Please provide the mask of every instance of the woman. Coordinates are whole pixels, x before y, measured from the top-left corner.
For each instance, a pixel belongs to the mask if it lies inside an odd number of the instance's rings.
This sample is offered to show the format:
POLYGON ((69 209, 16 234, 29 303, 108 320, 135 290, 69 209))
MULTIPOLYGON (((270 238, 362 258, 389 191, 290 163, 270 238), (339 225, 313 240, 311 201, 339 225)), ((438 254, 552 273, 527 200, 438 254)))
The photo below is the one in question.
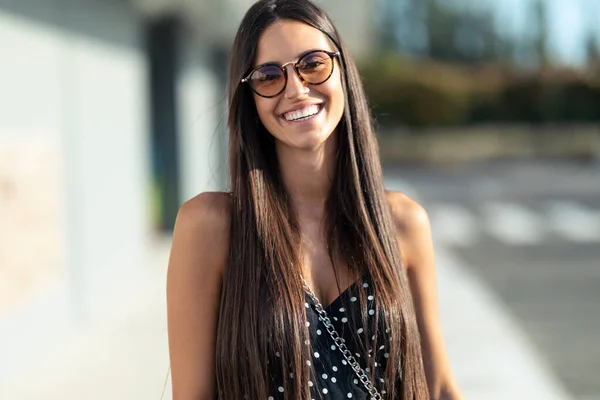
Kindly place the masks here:
POLYGON ((260 0, 251 7, 241 23, 234 42, 229 72, 230 193, 203 193, 185 203, 179 211, 174 232, 167 286, 169 339, 174 399, 291 399, 340 398, 460 399, 446 356, 438 319, 434 258, 426 212, 403 193, 384 191, 376 141, 357 69, 328 16, 308 0, 260 0))

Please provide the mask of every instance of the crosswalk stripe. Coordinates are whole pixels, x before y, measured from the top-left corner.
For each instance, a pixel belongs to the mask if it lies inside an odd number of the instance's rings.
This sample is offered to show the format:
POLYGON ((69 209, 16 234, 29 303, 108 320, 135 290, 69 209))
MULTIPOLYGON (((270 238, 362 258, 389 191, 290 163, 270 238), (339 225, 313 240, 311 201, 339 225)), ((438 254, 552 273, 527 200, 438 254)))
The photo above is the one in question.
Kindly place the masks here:
POLYGON ((498 240, 510 245, 530 245, 540 243, 544 237, 544 225, 541 218, 529 209, 516 203, 508 202, 490 202, 482 204, 482 223, 486 232, 498 240))
MULTIPOLYGON (((477 209, 450 202, 435 202, 425 205, 430 220, 433 236, 436 242, 447 245, 465 247, 476 245, 482 233, 486 234, 508 245, 533 245, 541 243, 552 235, 556 235, 564 240, 579 243, 595 243, 600 242, 600 211, 571 200, 550 200, 541 204, 541 208, 535 210, 515 202, 495 201, 484 203, 477 209)), ((390 186, 400 189, 411 189, 403 182, 397 181, 390 186)))
POLYGON ((578 242, 587 243, 600 241, 600 212, 592 209, 573 201, 553 201, 546 204, 547 217, 549 228, 555 233, 568 240, 578 242))
POLYGON ((426 208, 427 210, 432 228, 433 235, 436 241, 449 245, 466 246, 472 245, 476 241, 477 231, 477 227, 475 219, 471 213, 464 207, 451 204, 437 204, 426 208))

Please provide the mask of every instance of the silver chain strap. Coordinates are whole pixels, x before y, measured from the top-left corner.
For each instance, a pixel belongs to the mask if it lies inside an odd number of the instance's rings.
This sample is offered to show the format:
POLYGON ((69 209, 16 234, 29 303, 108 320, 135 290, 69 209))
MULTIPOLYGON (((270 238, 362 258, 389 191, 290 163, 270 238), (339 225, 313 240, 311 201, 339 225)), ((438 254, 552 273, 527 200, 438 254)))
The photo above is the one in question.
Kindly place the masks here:
POLYGON ((313 302, 318 315, 319 319, 323 324, 343 356, 355 373, 369 394, 371 400, 381 400, 383 399, 373 384, 369 379, 365 371, 360 366, 356 359, 347 348, 345 344, 345 340, 339 336, 327 314, 319 300, 315 294, 302 276, 301 276, 303 288, 313 302))

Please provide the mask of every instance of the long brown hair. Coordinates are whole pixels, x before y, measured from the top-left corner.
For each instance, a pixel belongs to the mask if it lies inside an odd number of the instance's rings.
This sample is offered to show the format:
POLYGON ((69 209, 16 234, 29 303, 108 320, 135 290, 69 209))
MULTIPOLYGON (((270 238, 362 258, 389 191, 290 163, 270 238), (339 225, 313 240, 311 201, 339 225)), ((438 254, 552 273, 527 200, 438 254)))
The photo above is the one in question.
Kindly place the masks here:
MULTIPOLYGON (((386 393, 408 400, 428 398, 421 353, 420 340, 408 284, 397 245, 395 230, 386 201, 377 144, 360 78, 357 69, 330 18, 314 4, 306 0, 262 0, 255 3, 244 16, 234 41, 229 70, 229 167, 233 212, 228 265, 223 280, 216 349, 216 380, 218 398, 224 400, 267 399, 271 370, 280 368, 285 378, 292 372, 294 379, 283 379, 285 399, 309 399, 310 360, 304 295, 300 277, 300 229, 279 172, 274 139, 259 120, 251 90, 239 81, 251 68, 261 33, 275 20, 290 19, 305 23, 323 32, 343 55, 339 60, 345 99, 344 114, 337 128, 338 138, 337 162, 326 210, 327 241, 330 257, 335 269, 334 252, 341 254, 352 274, 369 279, 378 301, 376 319, 381 315, 383 326, 382 336, 389 344, 389 356, 385 372, 387 379, 386 393)), ((377 343, 363 343, 366 352, 377 343)))

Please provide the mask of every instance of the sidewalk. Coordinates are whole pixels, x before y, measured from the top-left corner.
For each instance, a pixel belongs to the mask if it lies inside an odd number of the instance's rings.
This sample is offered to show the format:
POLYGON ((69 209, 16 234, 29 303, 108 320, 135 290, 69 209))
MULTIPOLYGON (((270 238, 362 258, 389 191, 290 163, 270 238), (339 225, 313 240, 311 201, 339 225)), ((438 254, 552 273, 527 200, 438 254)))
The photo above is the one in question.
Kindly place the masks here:
MULTIPOLYGON (((135 301, 116 310, 107 318, 89 325, 79 332, 75 340, 66 345, 56 349, 49 355, 31 367, 28 373, 4 383, 0 376, 0 399, 5 400, 147 400, 160 399, 169 366, 165 307, 165 272, 170 242, 166 240, 154 247, 153 265, 149 265, 149 276, 135 301)), ((170 390, 166 390, 164 400, 171 400, 170 390)))
POLYGON ((474 275, 452 254, 438 245, 436 249, 439 300, 442 324, 453 371, 466 399, 505 400, 572 400, 540 356, 524 333, 496 296, 474 275))
MULTIPOLYGON (((32 367, 29 373, 0 387, 0 399, 7 400, 133 400, 159 400, 168 368, 168 354, 165 312, 164 273, 168 252, 168 243, 164 243, 157 251, 153 277, 136 302, 116 311, 110 320, 100 321, 89 327, 74 341, 32 367)), ((454 256, 443 248, 437 248, 439 294, 442 322, 454 373, 466 399, 570 400, 542 362, 518 327, 496 299, 475 276, 471 275, 454 256)), ((163 399, 171 399, 169 386, 163 399)))

